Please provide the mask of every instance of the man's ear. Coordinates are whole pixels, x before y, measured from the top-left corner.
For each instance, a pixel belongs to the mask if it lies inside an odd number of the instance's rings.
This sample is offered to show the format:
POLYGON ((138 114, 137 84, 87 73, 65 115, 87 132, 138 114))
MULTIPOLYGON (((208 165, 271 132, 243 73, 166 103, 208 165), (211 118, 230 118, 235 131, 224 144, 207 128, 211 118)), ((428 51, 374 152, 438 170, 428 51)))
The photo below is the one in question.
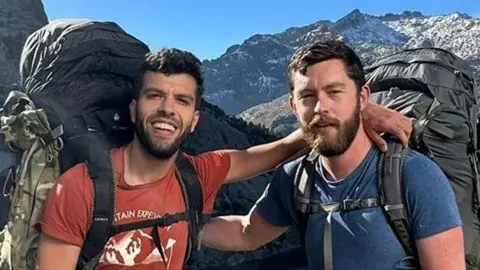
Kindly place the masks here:
POLYGON ((194 114, 190 131, 190 133, 193 133, 200 118, 200 111, 198 110, 196 110, 194 114))
POLYGON ((370 102, 370 89, 368 85, 364 85, 361 89, 360 96, 360 110, 362 111, 367 107, 370 102))
POLYGON ((290 94, 289 97, 289 103, 291 110, 294 115, 297 115, 296 109, 296 105, 294 99, 293 94, 290 94))
POLYGON ((132 123, 135 123, 136 119, 137 107, 137 101, 134 99, 133 98, 129 105, 130 114, 132 123))

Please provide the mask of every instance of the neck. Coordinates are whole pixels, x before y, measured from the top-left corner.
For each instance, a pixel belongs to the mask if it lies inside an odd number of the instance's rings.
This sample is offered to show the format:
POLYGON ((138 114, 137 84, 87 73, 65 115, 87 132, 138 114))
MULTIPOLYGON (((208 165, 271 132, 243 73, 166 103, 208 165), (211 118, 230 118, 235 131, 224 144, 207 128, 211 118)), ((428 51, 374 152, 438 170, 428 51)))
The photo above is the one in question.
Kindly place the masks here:
POLYGON ((321 161, 323 166, 328 173, 330 181, 337 181, 346 177, 354 171, 358 167, 365 157, 369 151, 373 144, 365 132, 361 123, 359 129, 355 138, 350 146, 345 153, 341 155, 333 157, 323 157, 321 161))
POLYGON ((177 154, 174 155, 168 159, 159 159, 154 157, 147 152, 136 137, 126 148, 124 159, 125 165, 124 178, 126 183, 131 186, 147 184, 154 182, 165 177, 173 165, 175 161, 177 154))

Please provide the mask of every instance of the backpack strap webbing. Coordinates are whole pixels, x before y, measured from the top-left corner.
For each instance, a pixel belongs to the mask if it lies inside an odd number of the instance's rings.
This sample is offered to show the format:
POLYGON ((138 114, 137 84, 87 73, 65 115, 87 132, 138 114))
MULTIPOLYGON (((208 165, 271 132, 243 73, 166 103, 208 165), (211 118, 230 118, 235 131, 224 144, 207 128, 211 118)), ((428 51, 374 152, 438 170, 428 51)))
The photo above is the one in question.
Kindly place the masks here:
POLYGON ((366 208, 377 207, 381 206, 379 198, 351 199, 346 199, 341 202, 336 202, 325 204, 316 202, 313 197, 315 166, 319 159, 319 155, 315 153, 312 153, 303 159, 298 168, 294 180, 294 198, 296 213, 296 222, 300 232, 302 246, 305 246, 306 232, 309 215, 318 212, 327 212, 327 217, 325 221, 324 238, 324 270, 333 270, 332 232, 331 227, 331 216, 333 212, 349 211, 353 211, 366 208))
MULTIPOLYGON (((115 197, 114 190, 115 182, 111 181, 105 181, 110 177, 106 174, 99 175, 95 178, 92 176, 99 172, 97 167, 89 166, 89 172, 94 183, 95 194, 94 209, 94 217, 91 228, 88 233, 77 264, 77 269, 86 270, 94 269, 104 248, 109 238, 120 233, 133 230, 153 227, 151 234, 152 239, 164 262, 167 262, 159 237, 158 227, 166 227, 178 222, 185 221, 189 222, 189 236, 185 261, 190 263, 190 259, 194 248, 200 246, 199 235, 201 226, 205 223, 209 216, 203 214, 203 190, 196 171, 192 163, 183 155, 179 152, 176 162, 176 173, 184 198, 186 206, 186 211, 181 213, 166 215, 156 219, 135 222, 119 225, 113 225, 112 220, 114 216, 115 197), (104 219, 107 212, 105 202, 110 201, 112 206, 109 219, 104 219), (111 189, 111 193, 104 192, 111 189), (112 187, 105 187, 109 185, 112 187), (97 216, 102 218, 98 219, 97 216)), ((110 166, 110 175, 113 171, 113 167, 110 166)))
POLYGON ((203 206, 203 189, 196 170, 191 162, 181 153, 179 153, 176 162, 176 172, 181 188, 186 207, 186 213, 188 214, 189 234, 185 259, 185 264, 190 264, 191 262, 192 254, 194 250, 199 250, 201 242, 199 238, 200 230, 204 223, 203 206))
POLYGON ((94 268, 97 260, 109 238, 109 231, 112 224, 115 211, 115 180, 112 161, 110 157, 99 154, 96 158, 91 155, 92 159, 85 162, 87 166, 89 175, 92 180, 94 189, 93 204, 94 206, 92 223, 82 247, 77 263, 77 269, 89 270, 94 268))
POLYGON ((402 144, 394 140, 389 140, 388 145, 388 149, 386 153, 381 153, 378 163, 379 190, 383 208, 392 229, 408 256, 416 257, 416 246, 412 239, 410 222, 408 216, 408 208, 404 198, 403 179, 402 170, 403 172, 403 165, 408 153, 408 149, 404 148, 402 144))
POLYGON ((313 192, 314 184, 315 164, 318 160, 319 155, 313 152, 304 157, 298 166, 295 176, 294 181, 294 189, 293 200, 295 207, 295 221, 300 233, 301 241, 302 245, 305 245, 306 229, 307 225, 312 203, 312 199, 311 196, 313 192))

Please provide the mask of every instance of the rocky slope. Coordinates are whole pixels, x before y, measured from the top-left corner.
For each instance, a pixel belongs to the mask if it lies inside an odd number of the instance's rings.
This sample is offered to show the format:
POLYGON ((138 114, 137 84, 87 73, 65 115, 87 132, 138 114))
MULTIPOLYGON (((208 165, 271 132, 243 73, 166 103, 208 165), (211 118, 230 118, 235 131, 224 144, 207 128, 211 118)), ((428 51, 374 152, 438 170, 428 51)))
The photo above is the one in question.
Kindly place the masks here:
POLYGON ((0 4, 0 93, 0 101, 3 103, 4 94, 18 83, 19 73, 19 58, 23 44, 28 36, 37 29, 48 23, 48 20, 41 0, 2 0, 0 4))
MULTIPOLYGON (((334 23, 328 22, 314 24, 298 31, 303 33, 301 37, 310 37, 310 39, 321 37, 325 33, 337 35, 355 48, 360 55, 365 65, 370 64, 375 59, 405 48, 432 46, 443 48, 451 51, 466 60, 476 70, 477 85, 480 81, 480 27, 480 19, 476 19, 464 14, 455 13, 441 16, 424 16, 417 12, 406 12, 402 14, 389 14, 377 17, 362 13, 356 10, 334 23)), ((269 91, 278 95, 271 95, 271 101, 249 108, 237 115, 256 124, 261 124, 279 134, 285 134, 296 128, 295 120, 290 112, 285 86, 269 91)), ((241 92, 235 94, 256 101, 255 94, 248 95, 241 92)), ((277 81, 286 81, 285 72, 281 76, 271 79, 277 81)), ((211 99, 221 105, 224 101, 211 99)), ((274 36, 282 36, 290 30, 286 30, 285 32, 274 36)), ((286 63, 282 63, 282 69, 286 70, 286 63)), ((281 59, 288 58, 292 54, 288 54, 281 59)), ((265 70, 251 72, 259 74, 265 70)))

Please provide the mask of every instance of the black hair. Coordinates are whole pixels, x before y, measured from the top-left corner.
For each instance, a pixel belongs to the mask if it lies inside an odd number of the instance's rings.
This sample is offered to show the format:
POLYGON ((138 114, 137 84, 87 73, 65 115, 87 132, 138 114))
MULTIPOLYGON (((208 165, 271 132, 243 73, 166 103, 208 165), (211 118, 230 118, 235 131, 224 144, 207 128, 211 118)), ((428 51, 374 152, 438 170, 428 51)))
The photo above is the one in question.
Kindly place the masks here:
POLYGON ((147 71, 158 72, 166 75, 181 74, 186 74, 192 76, 197 84, 196 95, 196 102, 195 106, 198 110, 200 106, 204 91, 204 83, 202 63, 193 53, 175 48, 164 48, 158 51, 147 53, 141 67, 141 71, 135 80, 134 85, 136 90, 135 97, 137 100, 142 88, 143 76, 147 71))

